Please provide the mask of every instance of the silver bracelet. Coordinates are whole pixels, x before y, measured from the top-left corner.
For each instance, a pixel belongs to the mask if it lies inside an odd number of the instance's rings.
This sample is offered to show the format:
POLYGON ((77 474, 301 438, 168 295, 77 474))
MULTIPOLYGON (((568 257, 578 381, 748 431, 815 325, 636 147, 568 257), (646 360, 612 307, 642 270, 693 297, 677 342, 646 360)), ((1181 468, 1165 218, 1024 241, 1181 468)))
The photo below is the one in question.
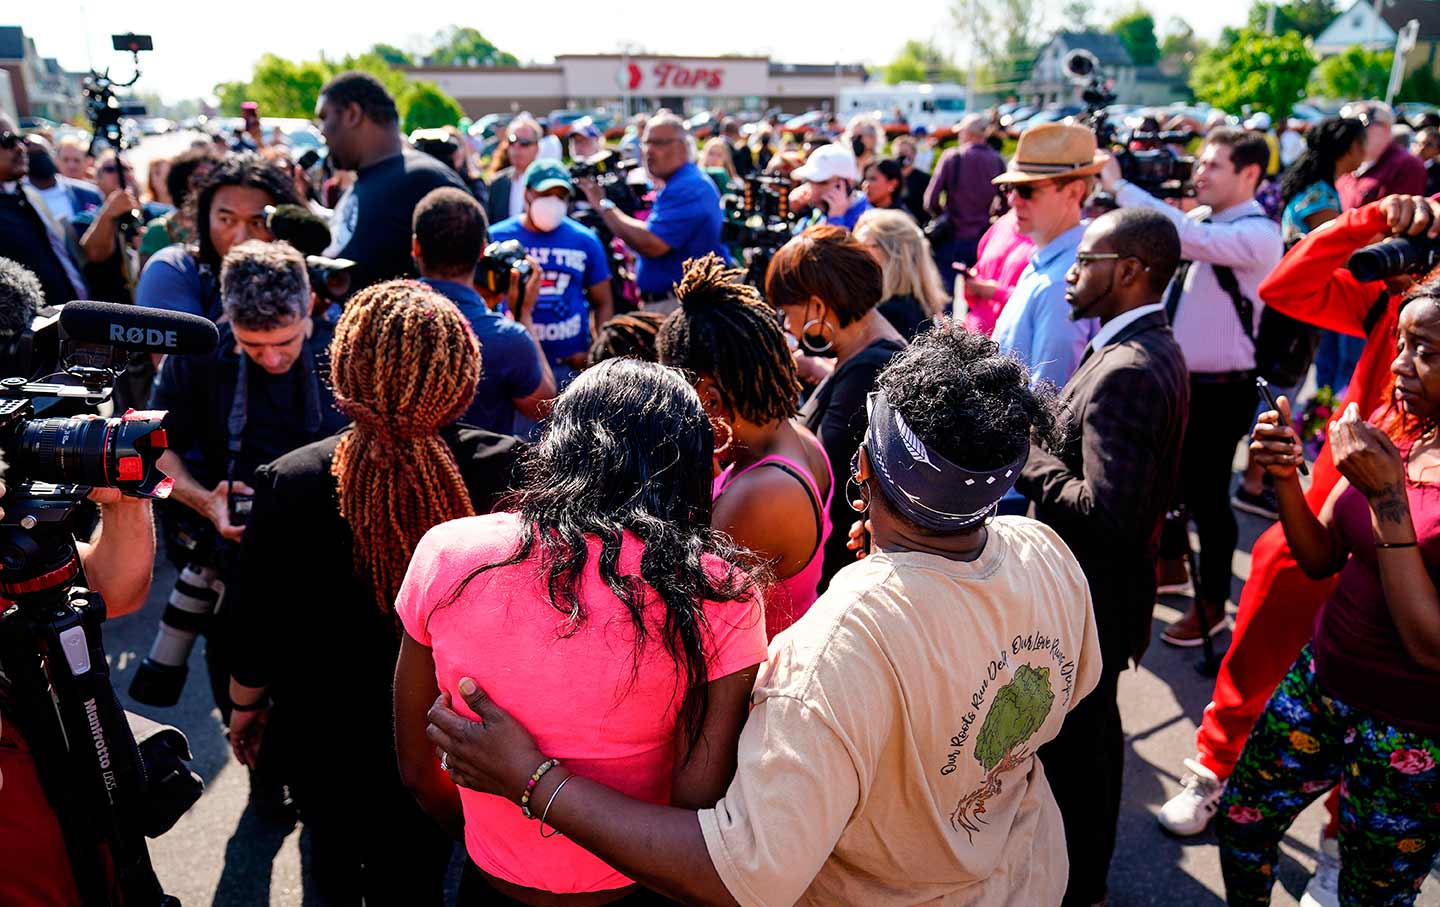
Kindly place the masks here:
POLYGON ((552 834, 545 834, 545 824, 549 809, 563 788, 576 776, 573 773, 562 780, 550 797, 543 811, 540 820, 540 834, 542 838, 550 838, 561 834, 558 830, 550 832, 552 834))

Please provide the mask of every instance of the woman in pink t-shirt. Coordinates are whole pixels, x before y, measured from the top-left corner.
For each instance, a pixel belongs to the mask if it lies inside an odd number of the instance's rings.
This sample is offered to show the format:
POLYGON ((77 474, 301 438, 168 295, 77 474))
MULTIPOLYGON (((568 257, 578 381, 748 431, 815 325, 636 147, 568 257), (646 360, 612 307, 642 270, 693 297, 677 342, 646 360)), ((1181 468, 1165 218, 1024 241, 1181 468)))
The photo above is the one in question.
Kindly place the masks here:
MULTIPOLYGON (((596 904, 652 902, 653 896, 616 871, 500 798, 456 787, 426 736, 426 713, 442 690, 453 702, 460 677, 472 676, 534 730, 550 755, 627 794, 658 804, 713 805, 734 773, 736 748, 757 666, 767 655, 761 597, 746 568, 756 560, 709 526, 714 433, 698 395, 678 372, 650 363, 617 358, 585 371, 557 401, 542 438, 532 453, 514 511, 454 521, 430 530, 417 547, 395 605, 405 630, 395 681, 396 739, 402 776, 425 810, 464 841, 470 860, 459 903, 596 904)), ((543 817, 545 803, 530 803, 533 818, 543 817)))
POLYGON ((676 294, 680 308, 667 319, 656 338, 660 362, 684 370, 692 379, 708 414, 720 429, 712 524, 771 564, 777 583, 765 595, 766 629, 772 638, 804 614, 817 598, 825 541, 833 531, 829 511, 834 481, 827 456, 815 436, 795 421, 800 388, 795 362, 775 310, 766 305, 756 289, 743 283, 743 272, 727 268, 719 257, 711 255, 688 263, 676 294))

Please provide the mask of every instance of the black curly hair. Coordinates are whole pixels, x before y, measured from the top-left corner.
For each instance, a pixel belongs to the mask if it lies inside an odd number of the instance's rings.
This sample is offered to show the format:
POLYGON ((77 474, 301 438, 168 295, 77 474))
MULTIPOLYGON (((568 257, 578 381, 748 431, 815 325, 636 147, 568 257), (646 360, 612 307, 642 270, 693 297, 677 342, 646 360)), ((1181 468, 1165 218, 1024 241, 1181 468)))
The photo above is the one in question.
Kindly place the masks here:
POLYGON ((523 527, 515 551, 501 562, 474 566, 441 605, 449 605, 490 570, 534 560, 546 582, 548 605, 567 619, 567 636, 583 626, 589 613, 579 591, 590 557, 588 539, 593 536, 601 545, 595 561, 600 577, 628 611, 636 633, 635 667, 656 623, 647 610, 648 587, 663 603, 660 640, 684 679, 681 716, 692 744, 698 740, 708 702, 706 695, 708 635, 703 604, 753 599, 767 577, 759 559, 710 526, 713 431, 697 393, 678 371, 635 359, 611 359, 583 372, 557 400, 541 439, 525 459, 523 488, 506 506, 521 513, 523 527), (627 530, 644 543, 639 576, 622 573, 619 564, 623 537, 627 530), (711 558, 730 567, 721 573, 706 565, 711 558))
POLYGON ((1366 128, 1358 119, 1328 117, 1310 127, 1305 136, 1306 149, 1286 171, 1280 181, 1282 203, 1287 203, 1315 183, 1322 182, 1334 186, 1336 165, 1357 143, 1364 140, 1366 128))
POLYGON ((792 418, 797 412, 801 389, 795 364, 776 311, 764 302, 758 290, 744 282, 744 270, 727 268, 724 261, 712 253, 686 263, 684 275, 676 291, 679 307, 664 323, 656 340, 660 363, 696 374, 711 376, 727 404, 744 418, 761 425, 792 418))
POLYGON ((196 236, 198 260, 218 270, 221 260, 210 237, 209 224, 211 206, 215 195, 222 187, 239 186, 257 189, 268 195, 275 206, 287 204, 304 205, 304 201, 298 196, 292 179, 279 165, 256 154, 248 152, 224 156, 212 169, 201 185, 197 187, 187 205, 196 236))
POLYGON ((655 363, 658 354, 656 349, 658 330, 668 316, 657 312, 641 310, 615 316, 599 328, 589 351, 588 365, 593 366, 610 359, 627 357, 655 363))
MULTIPOLYGON (((913 339, 878 376, 877 386, 924 444, 956 464, 975 471, 993 470, 1014 461, 1032 441, 1051 450, 1059 449, 1064 440, 1063 410, 1054 388, 1045 381, 1032 388, 1030 373, 1018 359, 1004 354, 992 339, 967 330, 947 318, 937 318, 933 326, 913 339)), ((870 494, 884 493, 872 478, 870 494)), ((898 515, 897 507, 887 508, 898 515)))

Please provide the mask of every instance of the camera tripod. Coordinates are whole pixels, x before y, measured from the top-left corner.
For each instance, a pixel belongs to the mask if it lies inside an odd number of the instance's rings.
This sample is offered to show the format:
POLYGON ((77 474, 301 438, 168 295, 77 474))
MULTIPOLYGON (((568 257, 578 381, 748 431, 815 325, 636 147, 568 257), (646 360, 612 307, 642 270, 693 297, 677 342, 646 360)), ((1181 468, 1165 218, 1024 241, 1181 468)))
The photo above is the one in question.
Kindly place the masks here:
POLYGON ((0 614, 0 664, 9 683, 9 710, 30 746, 45 796, 57 815, 80 896, 87 907, 123 904, 127 907, 179 907, 179 900, 164 893, 151 864, 139 818, 145 787, 145 771, 136 742, 111 685, 100 630, 106 608, 100 595, 83 587, 84 578, 69 525, 77 505, 89 489, 79 486, 36 486, 37 496, 15 494, 0 530, 0 607, 9 607, 0 614))

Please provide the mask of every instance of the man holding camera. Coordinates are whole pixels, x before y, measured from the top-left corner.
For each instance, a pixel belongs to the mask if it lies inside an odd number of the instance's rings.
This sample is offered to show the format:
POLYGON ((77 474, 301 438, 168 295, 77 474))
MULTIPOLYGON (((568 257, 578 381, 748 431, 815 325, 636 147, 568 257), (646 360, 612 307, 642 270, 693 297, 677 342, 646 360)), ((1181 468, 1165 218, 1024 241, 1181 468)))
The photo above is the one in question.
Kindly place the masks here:
POLYGON ((535 266, 521 302, 518 271, 512 272, 509 302, 517 317, 513 320, 492 307, 474 285, 476 265, 488 240, 483 211, 478 200, 459 190, 444 188, 431 191, 414 210, 412 254, 424 282, 456 304, 471 325, 486 357, 474 400, 459 421, 467 425, 509 435, 515 431, 516 413, 534 421, 543 418, 556 391, 555 378, 534 335, 532 316, 544 272, 535 266))
MULTIPOLYGON (((219 596, 232 566, 233 546, 242 536, 252 490, 247 484, 256 468, 292 450, 335 433, 349 421, 336 408, 326 380, 330 323, 311 317, 313 300, 304 257, 287 243, 251 241, 234 246, 224 260, 219 278, 224 317, 215 353, 207 356, 169 356, 163 361, 149 401, 153 409, 168 410, 164 423, 171 448, 162 455, 159 467, 174 480, 171 498, 204 521, 175 535, 218 537, 213 560, 195 546, 201 574, 219 596)), ((223 643, 209 636, 206 653, 215 698, 223 717, 228 717, 228 674, 223 643)))
POLYGON ((410 148, 398 131, 399 117, 395 102, 378 79, 368 73, 351 71, 339 74, 323 87, 315 111, 335 167, 356 172, 355 182, 336 204, 331 225, 332 241, 326 255, 356 261, 358 271, 351 285, 356 290, 385 279, 415 275, 410 254, 411 219, 416 204, 432 189, 443 186, 467 188, 454 170, 431 156, 410 148))
MULTIPOLYGON (((1187 215, 1123 178, 1119 159, 1109 158, 1099 177, 1120 207, 1147 207, 1165 214, 1180 231, 1183 261, 1166 295, 1166 309, 1190 370, 1191 404, 1181 463, 1183 504, 1196 524, 1200 542, 1200 566, 1191 610, 1162 633, 1162 640, 1176 646, 1197 646, 1223 628, 1239 528, 1229 504, 1229 487, 1236 444, 1249 432, 1256 406, 1256 338, 1263 306, 1257 289, 1284 255, 1279 228, 1254 197, 1270 160, 1270 147, 1258 133, 1226 128, 1211 131, 1194 167, 1195 199, 1201 207, 1187 215)), ((1184 522, 1169 522, 1161 557, 1182 558, 1189 546, 1184 522)))
MULTIPOLYGON (((69 905, 81 902, 56 815, 42 788, 32 752, 9 713, 3 668, 0 664, 0 853, 5 854, 5 870, 0 873, 0 904, 69 905)), ((150 587, 156 545, 150 501, 126 496, 113 487, 92 491, 91 499, 99 504, 101 521, 90 541, 76 544, 86 583, 105 598, 107 618, 113 619, 141 609, 150 587)), ((37 277, 22 266, 0 258, 0 299, 8 300, 13 307, 32 311, 47 304, 37 277)), ((0 498, 7 492, 0 482, 0 498)))
POLYGON ((522 216, 508 219, 490 227, 491 238, 497 242, 518 241, 542 269, 543 279, 533 311, 526 313, 531 320, 530 327, 555 372, 557 384, 561 390, 586 366, 592 332, 613 316, 613 298, 610 283, 611 274, 605 250, 594 232, 567 216, 574 188, 568 172, 560 162, 541 158, 532 163, 523 176, 526 210, 522 216))
POLYGON ((640 146, 646 171, 664 185, 656 196, 649 218, 644 222, 623 213, 594 180, 580 180, 579 187, 593 208, 599 211, 608 229, 637 254, 636 280, 645 309, 667 313, 678 306, 673 289, 682 279, 683 262, 712 253, 729 260, 720 236, 723 217, 717 188, 690 160, 688 138, 682 121, 672 113, 661 113, 648 120, 640 146))

